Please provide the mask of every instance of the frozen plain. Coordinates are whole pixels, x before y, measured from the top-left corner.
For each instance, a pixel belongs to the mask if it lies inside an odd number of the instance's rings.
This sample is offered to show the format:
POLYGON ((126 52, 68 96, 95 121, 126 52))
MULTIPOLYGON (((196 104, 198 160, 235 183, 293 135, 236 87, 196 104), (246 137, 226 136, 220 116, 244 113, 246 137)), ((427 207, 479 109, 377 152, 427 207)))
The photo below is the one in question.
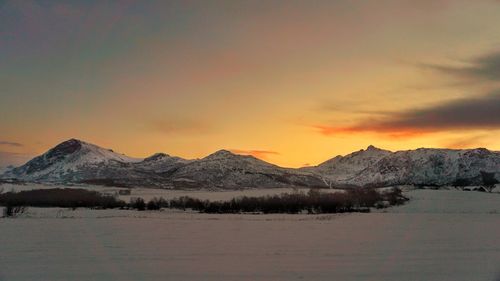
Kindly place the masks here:
MULTIPOLYGON (((27 214, 15 219, 0 219, 0 280, 363 280, 410 281, 414 280, 493 281, 500 280, 500 194, 458 191, 414 190, 407 193, 412 199, 407 205, 373 213, 326 215, 214 215, 180 212, 155 212, 48 209, 31 208, 27 214)), ((199 193, 200 197, 225 198, 233 193, 199 193)))

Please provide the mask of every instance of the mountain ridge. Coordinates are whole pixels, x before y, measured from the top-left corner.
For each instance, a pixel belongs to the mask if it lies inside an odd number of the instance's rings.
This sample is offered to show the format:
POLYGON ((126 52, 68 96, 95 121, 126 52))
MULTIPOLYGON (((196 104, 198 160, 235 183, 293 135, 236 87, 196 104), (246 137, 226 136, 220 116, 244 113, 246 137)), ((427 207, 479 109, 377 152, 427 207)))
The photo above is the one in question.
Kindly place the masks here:
POLYGON ((415 150, 388 151, 371 145, 366 148, 343 156, 339 155, 315 166, 294 169, 282 167, 248 155, 240 155, 224 149, 219 150, 200 159, 186 159, 159 152, 145 158, 132 158, 78 139, 70 139, 59 144, 22 165, 5 171, 0 177, 28 181, 69 184, 80 183, 87 183, 108 185, 157 187, 162 188, 216 188, 227 189, 285 187, 350 187, 402 185, 431 185, 435 186, 454 185, 472 185, 485 184, 485 178, 490 182, 500 181, 500 152, 489 150, 485 148, 459 149, 420 148, 415 150))

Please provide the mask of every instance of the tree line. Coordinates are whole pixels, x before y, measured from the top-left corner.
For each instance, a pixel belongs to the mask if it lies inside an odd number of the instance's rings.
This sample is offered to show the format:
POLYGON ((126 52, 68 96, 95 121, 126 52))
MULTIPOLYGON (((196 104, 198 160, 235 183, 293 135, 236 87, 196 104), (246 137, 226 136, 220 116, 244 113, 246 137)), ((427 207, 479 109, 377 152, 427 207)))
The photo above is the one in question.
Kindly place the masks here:
POLYGON ((408 200, 399 188, 392 188, 384 191, 380 191, 373 188, 355 188, 337 192, 324 192, 317 189, 311 189, 307 192, 299 191, 288 193, 255 197, 243 196, 224 201, 218 201, 204 200, 187 196, 170 199, 154 198, 146 202, 143 198, 132 198, 128 204, 116 197, 84 189, 64 189, 57 188, 53 189, 33 190, 17 192, 9 192, 0 194, 0 206, 5 206, 4 216, 11 216, 24 211, 24 207, 46 207, 107 209, 111 208, 143 210, 154 210, 169 209, 190 210, 205 213, 262 213, 266 214, 275 213, 287 213, 291 214, 304 213, 314 214, 327 213, 362 212, 369 212, 371 208, 385 208, 391 206, 404 204, 408 200))

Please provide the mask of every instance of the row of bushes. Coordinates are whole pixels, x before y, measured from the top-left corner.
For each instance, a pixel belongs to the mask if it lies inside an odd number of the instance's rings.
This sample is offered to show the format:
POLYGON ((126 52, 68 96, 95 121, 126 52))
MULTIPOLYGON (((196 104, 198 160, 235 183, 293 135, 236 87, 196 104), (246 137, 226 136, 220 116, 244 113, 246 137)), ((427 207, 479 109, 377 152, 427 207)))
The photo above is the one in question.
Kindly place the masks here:
POLYGON ((294 214, 303 212, 312 213, 332 213, 355 212, 369 212, 370 208, 382 208, 394 205, 399 205, 409 200, 403 196, 401 190, 396 188, 386 192, 379 192, 374 189, 363 188, 365 189, 354 189, 343 192, 329 193, 311 189, 308 193, 300 192, 288 193, 258 197, 248 197, 246 196, 238 197, 228 201, 216 201, 202 200, 186 196, 170 200, 167 205, 165 200, 159 199, 154 199, 157 201, 150 201, 147 205, 160 206, 164 208, 182 209, 183 210, 190 209, 205 213, 287 213, 294 214))
POLYGON ((161 198, 154 198, 147 202, 140 198, 136 198, 127 203, 112 196, 102 194, 98 192, 81 189, 53 189, 22 191, 17 193, 11 192, 0 194, 0 205, 11 210, 17 206, 76 208, 80 207, 106 209, 113 208, 144 210, 156 210, 167 208, 185 210, 189 209, 205 213, 289 213, 293 214, 302 212, 315 213, 367 212, 372 208, 380 208, 402 204, 409 199, 403 196, 401 190, 397 188, 384 192, 380 192, 371 188, 362 189, 351 189, 344 192, 328 193, 313 189, 306 193, 302 192, 286 193, 282 194, 257 197, 241 196, 228 201, 209 201, 185 196, 168 200, 161 198))
POLYGON ((0 206, 20 206, 43 207, 51 207, 74 208, 84 207, 91 208, 100 208, 104 209, 125 207, 127 203, 112 196, 102 194, 98 192, 81 189, 66 189, 56 188, 52 189, 43 189, 14 192, 0 193, 0 206))

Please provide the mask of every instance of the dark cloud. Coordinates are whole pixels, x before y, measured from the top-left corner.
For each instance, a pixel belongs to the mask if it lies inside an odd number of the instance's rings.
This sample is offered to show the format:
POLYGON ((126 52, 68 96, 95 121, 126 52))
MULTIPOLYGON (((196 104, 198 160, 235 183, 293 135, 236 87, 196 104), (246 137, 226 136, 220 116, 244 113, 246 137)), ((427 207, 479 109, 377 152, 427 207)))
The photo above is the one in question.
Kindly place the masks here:
POLYGON ((450 66, 435 64, 421 64, 422 67, 438 71, 442 73, 454 76, 458 78, 462 78, 476 80, 488 80, 498 82, 500 75, 500 51, 496 51, 488 54, 483 55, 472 60, 467 62, 467 66, 450 66))
POLYGON ((13 146, 18 147, 22 147, 23 145, 23 144, 15 142, 6 141, 0 140, 0 145, 13 146))
MULTIPOLYGON (((486 95, 453 100, 433 106, 422 108, 416 108, 401 112, 386 112, 382 111, 368 112, 359 112, 370 114, 370 118, 357 123, 351 126, 334 126, 321 124, 313 126, 320 133, 328 136, 333 135, 359 133, 367 132, 378 133, 393 137, 410 137, 429 133, 447 131, 459 131, 485 129, 500 129, 500 89, 496 88, 500 77, 500 51, 494 51, 465 62, 462 66, 452 66, 433 64, 423 64, 419 66, 456 78, 453 87, 466 85, 470 83, 475 83, 479 85, 488 85, 495 90, 486 95)), ((455 147, 465 147, 477 143, 478 139, 453 140, 449 143, 455 147)), ((321 110, 338 110, 335 106, 325 103, 321 110)))
POLYGON ((330 135, 365 132, 381 133, 396 137, 403 137, 434 132, 454 130, 500 129, 500 90, 487 95, 476 98, 467 98, 449 101, 449 102, 427 108, 416 109, 403 112, 394 113, 378 120, 365 120, 353 126, 341 127, 322 125, 313 126, 320 132, 325 135, 330 135))

